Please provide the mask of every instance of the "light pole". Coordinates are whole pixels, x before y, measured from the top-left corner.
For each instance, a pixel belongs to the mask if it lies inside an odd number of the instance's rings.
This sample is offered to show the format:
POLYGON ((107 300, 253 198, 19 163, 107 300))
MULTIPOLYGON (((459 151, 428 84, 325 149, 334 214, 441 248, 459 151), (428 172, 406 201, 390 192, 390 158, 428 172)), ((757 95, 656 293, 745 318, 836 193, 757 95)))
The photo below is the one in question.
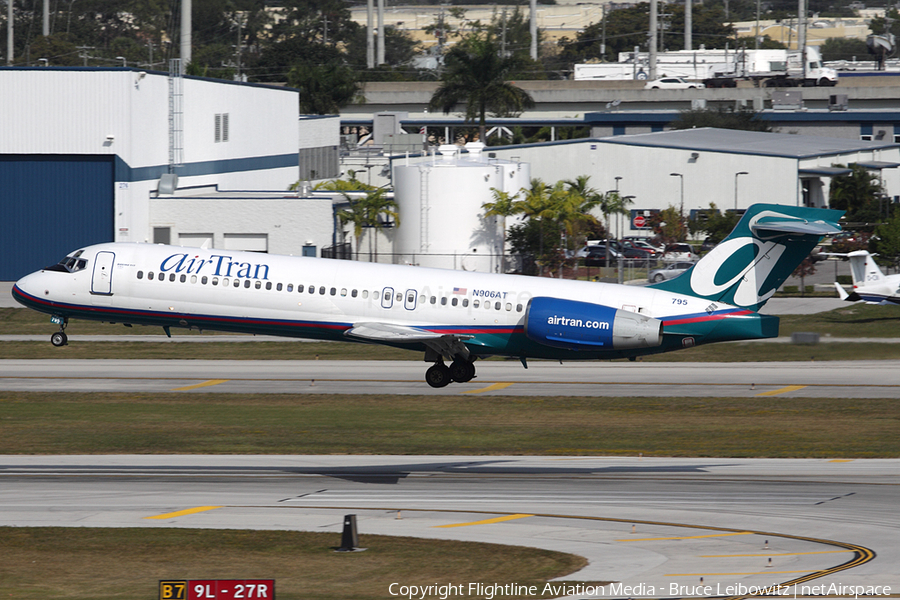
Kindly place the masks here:
POLYGON ((738 177, 741 175, 747 175, 750 173, 742 171, 735 173, 734 196, 734 208, 736 212, 738 208, 738 177))
MULTIPOLYGON (((615 200, 618 201, 618 189, 608 191, 604 194, 604 206, 603 210, 605 215, 606 226, 605 259, 605 266, 609 267, 611 234, 610 227, 610 195, 615 193, 615 200)), ((621 177, 616 177, 616 184, 618 188, 618 184, 621 177)))
POLYGON ((674 172, 669 175, 673 177, 679 177, 680 181, 680 206, 679 213, 682 224, 684 220, 683 209, 684 195, 683 174, 674 172))

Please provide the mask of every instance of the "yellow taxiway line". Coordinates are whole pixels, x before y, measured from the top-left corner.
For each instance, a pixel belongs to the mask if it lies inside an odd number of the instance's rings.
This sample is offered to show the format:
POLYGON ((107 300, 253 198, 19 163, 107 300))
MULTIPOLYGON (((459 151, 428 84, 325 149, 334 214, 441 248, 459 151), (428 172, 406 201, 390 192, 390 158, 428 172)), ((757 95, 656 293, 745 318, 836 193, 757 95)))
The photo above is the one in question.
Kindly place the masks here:
POLYGON ((227 379, 213 379, 196 384, 183 387, 175 388, 171 391, 186 391, 206 387, 217 385, 230 381, 227 379))
POLYGON ((755 396, 773 396, 802 389, 808 386, 802 385, 792 385, 786 387, 757 394, 755 396))
POLYGON ((434 528, 449 528, 469 526, 491 524, 534 516, 530 514, 513 514, 495 518, 471 522, 451 524, 436 526, 434 528))
POLYGON ((158 519, 156 520, 173 518, 181 516, 189 515, 221 508, 221 506, 201 506, 203 507, 198 507, 160 515, 145 517, 145 519, 158 519))
POLYGON ((504 383, 495 383, 487 387, 476 390, 469 390, 461 393, 468 394, 474 394, 504 389, 513 385, 513 382, 506 382, 504 383))

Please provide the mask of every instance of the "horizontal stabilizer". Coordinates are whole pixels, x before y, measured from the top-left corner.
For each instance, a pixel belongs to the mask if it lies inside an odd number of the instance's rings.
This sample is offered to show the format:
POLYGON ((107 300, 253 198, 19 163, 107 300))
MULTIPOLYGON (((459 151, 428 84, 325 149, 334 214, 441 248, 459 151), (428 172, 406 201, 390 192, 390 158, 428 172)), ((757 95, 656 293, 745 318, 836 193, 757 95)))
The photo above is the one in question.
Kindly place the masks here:
POLYGON ((792 233, 804 235, 811 235, 822 236, 835 234, 841 231, 840 226, 835 223, 820 220, 814 221, 788 220, 769 220, 763 218, 751 225, 750 229, 757 235, 762 237, 768 234, 781 234, 792 233))

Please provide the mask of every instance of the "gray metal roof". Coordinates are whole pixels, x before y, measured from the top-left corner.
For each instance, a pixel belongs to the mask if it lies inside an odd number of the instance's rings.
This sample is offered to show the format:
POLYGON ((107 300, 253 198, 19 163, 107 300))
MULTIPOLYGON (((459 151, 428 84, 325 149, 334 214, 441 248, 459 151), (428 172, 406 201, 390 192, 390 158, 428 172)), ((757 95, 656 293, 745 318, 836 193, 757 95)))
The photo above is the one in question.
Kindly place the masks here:
POLYGON ((710 128, 698 128, 602 138, 602 142, 608 143, 700 151, 721 152, 802 159, 880 149, 900 147, 900 144, 881 142, 799 135, 710 128))

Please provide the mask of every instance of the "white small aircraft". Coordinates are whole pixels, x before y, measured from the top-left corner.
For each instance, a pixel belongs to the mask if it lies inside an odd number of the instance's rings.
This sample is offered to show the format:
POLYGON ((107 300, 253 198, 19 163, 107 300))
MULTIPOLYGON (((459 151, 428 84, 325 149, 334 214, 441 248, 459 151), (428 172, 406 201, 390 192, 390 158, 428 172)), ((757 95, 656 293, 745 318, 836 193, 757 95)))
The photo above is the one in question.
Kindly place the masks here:
POLYGON ((721 341, 776 337, 779 318, 757 312, 824 235, 838 233, 841 211, 772 205, 755 205, 747 210, 731 235, 680 277, 645 287, 299 257, 133 243, 105 243, 78 249, 56 264, 21 278, 11 292, 21 304, 50 315, 60 329, 50 337, 55 347, 67 344, 66 327, 70 318, 119 323, 175 327, 374 343, 422 351, 425 361, 434 363, 424 377, 433 388, 473 379, 476 359, 494 355, 519 358, 526 368, 528 357, 565 360, 629 358, 721 341))
POLYGON ((836 282, 834 284, 841 299, 853 302, 861 300, 871 304, 900 304, 900 274, 886 276, 882 272, 869 252, 865 250, 859 250, 843 255, 849 257, 853 289, 851 293, 847 293, 841 285, 836 282))

